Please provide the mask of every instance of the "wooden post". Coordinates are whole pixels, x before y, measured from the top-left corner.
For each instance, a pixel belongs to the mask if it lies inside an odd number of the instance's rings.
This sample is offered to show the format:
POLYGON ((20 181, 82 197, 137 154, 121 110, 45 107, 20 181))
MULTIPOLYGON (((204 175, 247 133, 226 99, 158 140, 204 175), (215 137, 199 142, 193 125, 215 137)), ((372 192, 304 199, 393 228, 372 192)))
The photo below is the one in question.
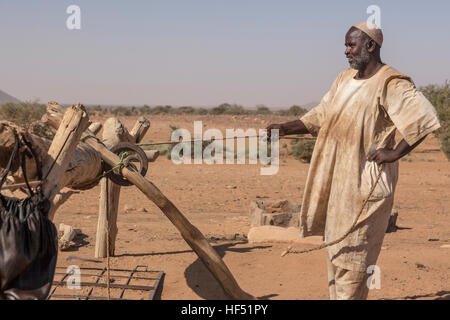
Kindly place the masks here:
MULTIPOLYGON (((52 202, 54 197, 58 194, 64 181, 65 172, 68 167, 82 134, 89 127, 89 120, 85 108, 80 104, 68 108, 64 115, 48 151, 47 157, 44 159, 42 171, 43 175, 43 195, 52 202)), ((49 219, 52 220, 55 212, 49 212, 49 219)))
MULTIPOLYGON (((96 258, 103 258, 107 257, 107 249, 109 246, 109 256, 114 256, 115 250, 115 241, 118 233, 117 222, 120 193, 120 186, 106 178, 102 178, 100 183, 101 187, 99 203, 99 213, 96 236, 95 255, 96 258)), ((137 142, 141 141, 143 137, 146 133, 150 126, 150 122, 142 116, 136 123, 132 130, 132 134, 128 133, 126 128, 117 118, 110 118, 105 122, 103 134, 103 142, 110 147, 122 141, 137 142)))
POLYGON ((134 143, 139 143, 143 138, 150 127, 150 121, 148 120, 144 117, 140 117, 137 121, 134 126, 130 132, 130 134, 134 139, 134 143))
POLYGON ((95 135, 97 135, 97 134, 102 128, 102 124, 98 122, 95 122, 91 124, 88 129, 95 135))
POLYGON ((117 214, 117 210, 120 194, 120 186, 118 186, 105 177, 101 179, 100 184, 101 188, 99 202, 99 212, 96 235, 95 254, 95 258, 103 258, 107 257, 108 241, 109 243, 109 255, 113 257, 115 249, 115 241, 117 233, 117 214), (107 236, 109 232, 109 237, 107 236))
MULTIPOLYGON (((108 178, 105 177, 100 180, 101 191, 100 189, 99 208, 99 212, 96 236, 95 255, 96 258, 105 258, 108 254, 108 246, 109 248, 109 256, 114 256, 115 248, 115 241, 117 234, 117 218, 120 195, 120 186, 117 185, 111 182, 108 178)), ((109 118, 104 122, 103 138, 102 140, 109 148, 122 141, 128 141, 132 139, 125 126, 116 118, 109 118)))

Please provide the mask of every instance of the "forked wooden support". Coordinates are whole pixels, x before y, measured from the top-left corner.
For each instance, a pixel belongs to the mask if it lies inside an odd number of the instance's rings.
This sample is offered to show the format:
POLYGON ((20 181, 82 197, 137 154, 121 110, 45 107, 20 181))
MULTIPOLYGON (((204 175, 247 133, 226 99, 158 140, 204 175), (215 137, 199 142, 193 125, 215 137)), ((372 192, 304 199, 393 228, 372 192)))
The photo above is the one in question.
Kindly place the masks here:
MULTIPOLYGON (((105 177, 101 179, 100 183, 101 187, 99 202, 99 214, 97 228, 95 250, 95 258, 103 258, 107 257, 107 249, 109 252, 109 256, 113 256, 115 252, 115 241, 118 233, 117 222, 120 193, 121 187, 105 177)), ((138 120, 130 133, 122 123, 117 118, 110 118, 106 120, 103 133, 103 142, 110 147, 124 141, 136 143, 141 141, 148 130, 150 126, 150 122, 142 116, 138 120)))
MULTIPOLYGON (((228 297, 232 299, 242 300, 255 299, 254 297, 241 289, 230 271, 221 258, 197 228, 191 224, 172 202, 152 183, 138 173, 125 167, 122 170, 122 175, 131 182, 152 201, 158 206, 179 231, 181 235, 198 256, 215 278, 224 290, 228 297)), ((84 142, 99 153, 104 161, 111 166, 115 166, 120 161, 119 157, 110 151, 101 143, 100 143, 93 133, 84 140, 84 142)))

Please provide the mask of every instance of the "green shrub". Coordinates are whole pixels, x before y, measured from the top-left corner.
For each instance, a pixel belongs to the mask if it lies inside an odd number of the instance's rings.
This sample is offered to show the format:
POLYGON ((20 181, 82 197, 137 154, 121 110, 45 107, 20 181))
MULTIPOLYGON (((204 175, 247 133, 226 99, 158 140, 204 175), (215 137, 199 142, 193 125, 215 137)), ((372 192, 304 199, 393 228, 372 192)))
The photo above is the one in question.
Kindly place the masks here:
POLYGON ((441 149, 444 153, 449 161, 450 159, 450 126, 447 125, 441 132, 439 135, 440 140, 441 144, 441 149))
POLYGON ((427 99, 431 102, 436 109, 440 119, 441 123, 442 123, 446 126, 450 126, 450 85, 447 80, 443 85, 430 85, 423 87, 419 88, 427 99))
POLYGON ((25 102, 16 104, 12 103, 7 103, 1 106, 0 107, 0 120, 7 120, 17 124, 27 129, 30 127, 31 123, 35 121, 40 120, 46 111, 46 106, 42 104, 35 102, 25 102))
POLYGON ((102 114, 104 109, 99 105, 95 105, 97 106, 86 106, 86 110, 87 110, 89 116, 93 115, 102 114))
POLYGON ((204 115, 208 114, 208 109, 204 108, 196 108, 195 111, 196 109, 196 114, 200 115, 204 115))
POLYGON ((292 105, 288 110, 280 110, 275 113, 281 116, 296 116, 298 117, 303 115, 307 113, 308 111, 308 110, 302 107, 296 105, 292 105))
POLYGON ((298 141, 293 141, 292 152, 291 154, 297 159, 301 160, 303 162, 310 163, 315 144, 315 141, 311 140, 296 140, 298 141))
POLYGON ((257 114, 270 114, 272 113, 269 108, 263 105, 259 105, 258 107, 257 105, 257 110, 254 112, 257 114))
POLYGON ((55 135, 55 130, 46 124, 42 124, 38 122, 31 124, 30 131, 31 133, 44 138, 51 140, 53 140, 53 139, 55 135))
POLYGON ((144 107, 139 108, 139 111, 141 115, 149 114, 151 110, 151 107, 147 105, 142 106, 144 107))
POLYGON ((216 115, 226 114, 231 115, 235 115, 248 114, 252 113, 250 111, 245 109, 241 106, 236 104, 231 104, 225 103, 218 106, 211 109, 210 108, 209 114, 216 115))
POLYGON ((307 110, 301 107, 295 105, 290 108, 285 110, 273 111, 263 105, 258 105, 256 110, 247 109, 240 105, 236 104, 223 103, 218 106, 208 109, 201 107, 185 106, 177 107, 173 107, 169 105, 160 105, 153 107, 146 105, 140 107, 132 106, 103 106, 97 105, 88 107, 88 112, 90 115, 105 114, 113 114, 114 116, 125 115, 123 116, 140 115, 174 114, 179 115, 183 114, 202 115, 252 115, 252 114, 259 115, 268 115, 273 114, 285 116, 300 116, 307 112, 307 110))
POLYGON ((299 106, 295 105, 293 107, 292 105, 288 111, 288 115, 291 116, 301 116, 307 113, 307 110, 299 106))
POLYGON ((151 114, 167 114, 172 113, 173 108, 172 107, 172 106, 167 105, 165 106, 157 106, 153 108, 151 108, 151 114))
POLYGON ((35 102, 25 102, 20 104, 8 103, 0 106, 0 120, 7 120, 12 122, 28 130, 32 133, 41 137, 52 140, 54 136, 54 130, 47 125, 42 124, 38 122, 46 112, 46 106, 42 104, 35 102))
POLYGON ((423 87, 419 88, 423 93, 426 98, 431 102, 436 109, 441 123, 441 128, 435 134, 439 137, 441 145, 441 150, 445 153, 446 157, 450 160, 450 95, 450 85, 447 80, 443 85, 430 85, 423 87))
POLYGON ((195 114, 195 110, 196 111, 193 107, 189 106, 181 106, 183 107, 176 108, 176 113, 179 114, 195 114))

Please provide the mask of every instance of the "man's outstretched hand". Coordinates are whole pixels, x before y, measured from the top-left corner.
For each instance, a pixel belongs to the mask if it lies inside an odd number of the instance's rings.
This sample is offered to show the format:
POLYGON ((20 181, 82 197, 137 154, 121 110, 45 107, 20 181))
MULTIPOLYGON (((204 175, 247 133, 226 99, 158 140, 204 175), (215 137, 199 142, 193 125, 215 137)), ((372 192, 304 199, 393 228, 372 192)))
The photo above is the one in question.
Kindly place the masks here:
POLYGON ((269 142, 271 138, 271 130, 276 129, 280 130, 279 131, 279 136, 283 136, 286 135, 285 129, 284 129, 282 124, 271 124, 266 128, 267 132, 267 138, 269 142))
POLYGON ((270 124, 267 128, 266 127, 268 140, 270 141, 271 134, 271 130, 274 129, 278 129, 279 131, 279 136, 282 136, 290 134, 305 134, 309 133, 309 131, 301 120, 294 120, 296 121, 287 122, 280 124, 270 124))

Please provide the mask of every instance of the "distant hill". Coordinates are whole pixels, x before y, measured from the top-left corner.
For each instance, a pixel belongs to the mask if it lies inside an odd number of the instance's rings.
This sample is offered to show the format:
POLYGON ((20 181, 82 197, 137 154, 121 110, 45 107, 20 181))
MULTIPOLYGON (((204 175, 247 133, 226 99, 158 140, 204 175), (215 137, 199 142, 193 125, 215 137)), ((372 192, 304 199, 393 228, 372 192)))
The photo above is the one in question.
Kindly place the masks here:
POLYGON ((10 95, 0 90, 0 105, 2 105, 6 103, 21 103, 21 101, 10 95))

